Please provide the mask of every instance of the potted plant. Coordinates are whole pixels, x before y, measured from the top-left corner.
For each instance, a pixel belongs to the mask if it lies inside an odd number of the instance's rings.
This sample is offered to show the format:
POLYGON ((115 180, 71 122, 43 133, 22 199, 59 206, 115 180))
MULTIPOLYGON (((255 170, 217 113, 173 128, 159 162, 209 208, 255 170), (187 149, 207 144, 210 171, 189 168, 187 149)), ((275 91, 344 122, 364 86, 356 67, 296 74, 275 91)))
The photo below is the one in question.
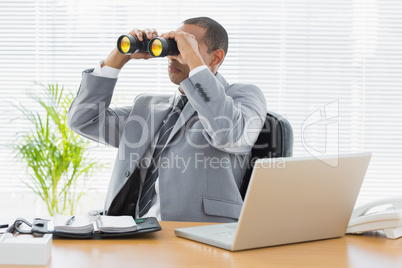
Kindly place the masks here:
POLYGON ((35 111, 26 109, 22 104, 15 105, 22 113, 27 120, 32 124, 32 128, 27 131, 17 133, 16 141, 13 147, 15 154, 27 168, 27 173, 31 179, 27 182, 23 182, 37 194, 45 202, 49 213, 52 216, 56 213, 73 215, 79 201, 86 191, 82 188, 89 176, 102 166, 97 161, 89 158, 87 149, 88 144, 88 140, 71 131, 67 125, 67 113, 73 98, 73 94, 64 92, 64 88, 57 85, 49 84, 47 87, 43 85, 43 92, 36 94, 30 94, 30 98, 38 105, 39 109, 35 111))

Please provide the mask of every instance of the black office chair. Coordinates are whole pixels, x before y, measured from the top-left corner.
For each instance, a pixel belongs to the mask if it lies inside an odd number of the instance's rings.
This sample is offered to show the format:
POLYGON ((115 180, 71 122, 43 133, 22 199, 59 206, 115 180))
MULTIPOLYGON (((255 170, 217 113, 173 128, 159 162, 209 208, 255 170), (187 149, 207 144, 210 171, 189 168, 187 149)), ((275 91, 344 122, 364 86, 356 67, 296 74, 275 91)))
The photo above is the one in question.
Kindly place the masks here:
POLYGON ((293 131, 291 126, 287 119, 277 113, 268 111, 266 118, 265 123, 254 146, 253 146, 249 165, 240 188, 240 192, 243 198, 244 199, 249 183, 255 161, 259 158, 289 157, 293 155, 293 131))

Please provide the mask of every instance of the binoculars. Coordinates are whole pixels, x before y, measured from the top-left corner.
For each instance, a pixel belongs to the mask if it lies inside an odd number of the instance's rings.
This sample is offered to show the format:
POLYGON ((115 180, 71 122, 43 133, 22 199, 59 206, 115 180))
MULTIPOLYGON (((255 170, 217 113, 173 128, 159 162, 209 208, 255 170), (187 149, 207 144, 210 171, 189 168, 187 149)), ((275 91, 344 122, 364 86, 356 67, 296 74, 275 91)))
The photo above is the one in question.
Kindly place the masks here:
POLYGON ((170 55, 179 55, 179 50, 178 50, 176 41, 173 39, 167 39, 163 38, 155 37, 149 40, 145 34, 143 34, 143 41, 139 41, 139 40, 136 36, 128 35, 122 35, 118 38, 117 43, 117 47, 120 53, 128 55, 138 52, 148 52, 151 56, 156 57, 164 57, 170 55))

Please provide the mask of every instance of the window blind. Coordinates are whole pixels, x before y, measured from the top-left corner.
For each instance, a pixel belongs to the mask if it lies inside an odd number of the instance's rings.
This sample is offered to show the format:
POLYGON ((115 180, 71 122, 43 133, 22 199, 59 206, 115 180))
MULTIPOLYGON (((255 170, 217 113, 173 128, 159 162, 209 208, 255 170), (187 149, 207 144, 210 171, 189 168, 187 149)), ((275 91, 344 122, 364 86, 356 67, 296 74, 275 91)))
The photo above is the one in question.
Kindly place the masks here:
MULTIPOLYGON (((324 154, 369 151, 374 153, 358 202, 402 194, 402 109, 400 104, 402 100, 402 2, 394 0, 266 0, 252 1, 224 0, 182 1, 178 0, 145 2, 141 1, 114 1, 0 0, 0 95, 3 102, 0 115, 0 160, 2 168, 0 175, 0 193, 28 191, 21 181, 27 180, 26 172, 20 163, 13 158, 10 146, 17 132, 30 128, 27 122, 18 118, 20 112, 12 105, 19 102, 32 109, 35 105, 27 98, 25 92, 39 90, 35 83, 57 83, 75 94, 79 86, 82 70, 93 67, 107 56, 114 47, 118 36, 127 33, 133 28, 155 27, 160 33, 176 29, 184 19, 197 16, 208 16, 217 20, 227 29, 230 41, 228 56, 219 70, 230 83, 250 83, 258 85, 264 92, 269 109, 281 113, 291 122, 294 132, 294 156, 311 155, 318 157, 324 154)), ((120 73, 112 105, 130 105, 137 94, 144 92, 173 92, 176 88, 168 79, 166 59, 130 61, 120 73)), ((90 187, 96 191, 105 193, 117 150, 92 142, 90 152, 102 162, 108 163, 108 167, 98 174, 90 187)))

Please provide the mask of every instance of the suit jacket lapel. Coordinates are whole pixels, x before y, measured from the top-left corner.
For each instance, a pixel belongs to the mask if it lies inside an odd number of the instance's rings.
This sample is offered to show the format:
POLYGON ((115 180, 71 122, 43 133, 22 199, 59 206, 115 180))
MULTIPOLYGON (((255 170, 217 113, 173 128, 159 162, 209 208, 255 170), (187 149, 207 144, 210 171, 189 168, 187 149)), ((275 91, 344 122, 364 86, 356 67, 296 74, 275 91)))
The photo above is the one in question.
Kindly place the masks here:
POLYGON ((169 144, 171 140, 174 136, 185 124, 193 115, 196 112, 192 105, 188 102, 185 106, 176 123, 173 128, 171 133, 170 134, 166 144, 169 144))
POLYGON ((148 129, 148 135, 145 139, 144 144, 138 147, 133 148, 133 153, 138 155, 140 160, 143 157, 146 151, 149 147, 155 135, 159 130, 161 125, 163 124, 163 120, 167 117, 168 113, 170 112, 174 102, 174 96, 169 98, 168 102, 162 102, 155 104, 155 106, 151 108, 149 113, 145 122, 146 126, 148 129))
MULTIPOLYGON (((196 112, 192 105, 188 102, 186 106, 184 107, 183 111, 180 116, 171 133, 170 134, 166 144, 170 144, 169 143, 174 136, 185 124, 193 115, 196 112)), ((224 78, 220 73, 216 73, 215 77, 223 86, 227 86, 228 84, 227 82, 224 78)))

